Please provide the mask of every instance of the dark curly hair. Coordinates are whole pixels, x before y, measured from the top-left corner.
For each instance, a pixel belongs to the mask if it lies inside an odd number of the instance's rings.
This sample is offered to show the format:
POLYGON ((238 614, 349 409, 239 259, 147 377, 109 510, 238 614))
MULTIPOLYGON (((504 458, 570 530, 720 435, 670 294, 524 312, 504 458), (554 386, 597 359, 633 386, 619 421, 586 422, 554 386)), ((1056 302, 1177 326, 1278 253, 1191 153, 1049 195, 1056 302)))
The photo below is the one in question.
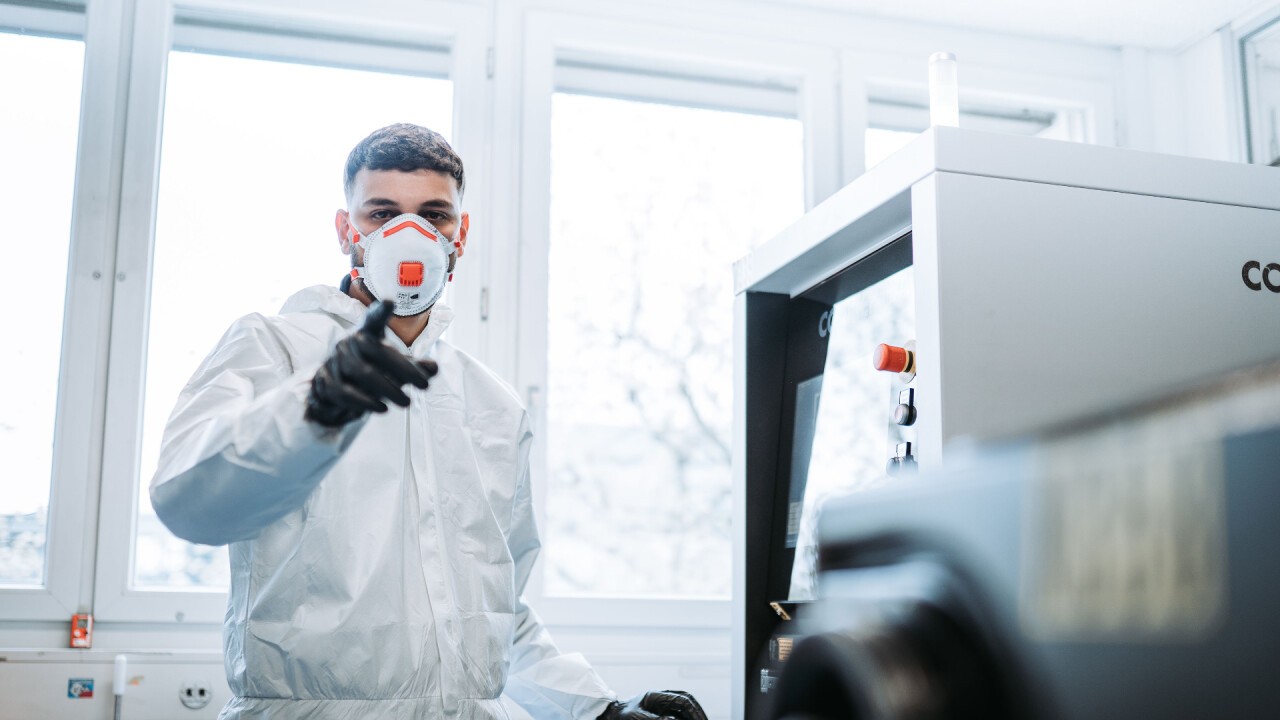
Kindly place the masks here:
POLYGON ((462 160, 439 133, 424 127, 408 123, 396 123, 374 131, 354 147, 346 161, 344 184, 345 194, 350 198, 356 174, 363 168, 371 170, 386 170, 393 169, 408 172, 424 169, 446 173, 455 179, 460 197, 465 190, 465 178, 462 160))

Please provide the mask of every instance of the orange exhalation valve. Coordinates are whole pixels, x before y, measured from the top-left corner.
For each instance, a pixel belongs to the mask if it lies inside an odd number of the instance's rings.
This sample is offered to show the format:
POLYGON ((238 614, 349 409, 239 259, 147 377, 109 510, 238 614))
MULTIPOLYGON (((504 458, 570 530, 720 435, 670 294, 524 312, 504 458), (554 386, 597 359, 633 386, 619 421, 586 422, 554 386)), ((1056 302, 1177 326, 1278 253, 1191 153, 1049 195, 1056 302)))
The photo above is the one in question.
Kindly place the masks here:
POLYGON ((414 287, 421 286, 423 282, 424 272, 423 264, 420 262, 401 262, 399 266, 399 282, 401 286, 414 287))
POLYGON ((905 373, 914 372, 915 353, 905 348, 886 344, 880 344, 875 351, 873 363, 876 370, 897 373, 905 373))

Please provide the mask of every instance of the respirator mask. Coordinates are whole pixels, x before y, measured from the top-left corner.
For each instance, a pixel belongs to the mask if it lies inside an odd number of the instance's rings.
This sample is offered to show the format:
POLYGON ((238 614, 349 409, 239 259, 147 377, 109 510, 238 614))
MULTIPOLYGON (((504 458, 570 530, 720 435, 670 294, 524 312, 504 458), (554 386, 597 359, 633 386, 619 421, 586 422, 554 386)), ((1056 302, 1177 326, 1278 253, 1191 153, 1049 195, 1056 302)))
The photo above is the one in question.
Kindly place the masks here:
MULTIPOLYGON (((394 315, 407 316, 423 312, 438 300, 451 277, 449 273, 449 259, 457 250, 452 240, 441 233, 425 219, 415 214, 405 213, 390 220, 369 235, 361 235, 352 222, 347 220, 347 238, 363 251, 363 265, 352 268, 351 277, 362 279, 366 288, 377 300, 394 302, 394 315)), ((341 228, 341 216, 338 221, 341 228)))

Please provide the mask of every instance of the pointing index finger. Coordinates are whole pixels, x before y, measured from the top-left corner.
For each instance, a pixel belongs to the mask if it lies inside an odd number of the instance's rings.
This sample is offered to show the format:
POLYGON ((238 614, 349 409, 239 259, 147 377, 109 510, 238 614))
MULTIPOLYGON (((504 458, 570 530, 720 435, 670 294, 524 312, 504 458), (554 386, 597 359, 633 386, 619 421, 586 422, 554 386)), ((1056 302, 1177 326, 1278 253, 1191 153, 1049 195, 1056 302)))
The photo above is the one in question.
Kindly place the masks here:
POLYGON ((381 301, 373 304, 368 311, 360 332, 370 336, 381 343, 390 318, 393 314, 394 304, 390 301, 381 301))

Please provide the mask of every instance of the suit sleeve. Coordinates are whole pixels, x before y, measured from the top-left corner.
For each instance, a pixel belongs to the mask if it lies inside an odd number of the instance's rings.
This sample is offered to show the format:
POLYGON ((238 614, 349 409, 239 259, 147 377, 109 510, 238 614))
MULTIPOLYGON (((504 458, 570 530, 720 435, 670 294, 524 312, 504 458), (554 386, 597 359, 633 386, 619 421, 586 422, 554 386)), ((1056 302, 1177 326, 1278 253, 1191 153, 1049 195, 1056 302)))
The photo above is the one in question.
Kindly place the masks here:
POLYGON ((253 538, 266 526, 300 506, 357 435, 364 422, 363 418, 334 431, 304 420, 305 402, 311 379, 318 367, 294 368, 282 342, 261 315, 249 315, 233 324, 181 393, 164 431, 157 472, 151 483, 150 496, 158 517, 178 538, 214 546, 253 538))
POLYGON ((525 601, 524 593, 540 549, 530 489, 529 458, 532 438, 526 414, 521 422, 519 466, 522 470, 515 497, 514 514, 509 544, 514 561, 517 599, 516 608, 516 629, 505 699, 513 701, 534 718, 571 718, 575 720, 595 720, 616 697, 580 653, 562 654, 535 612, 525 601))

